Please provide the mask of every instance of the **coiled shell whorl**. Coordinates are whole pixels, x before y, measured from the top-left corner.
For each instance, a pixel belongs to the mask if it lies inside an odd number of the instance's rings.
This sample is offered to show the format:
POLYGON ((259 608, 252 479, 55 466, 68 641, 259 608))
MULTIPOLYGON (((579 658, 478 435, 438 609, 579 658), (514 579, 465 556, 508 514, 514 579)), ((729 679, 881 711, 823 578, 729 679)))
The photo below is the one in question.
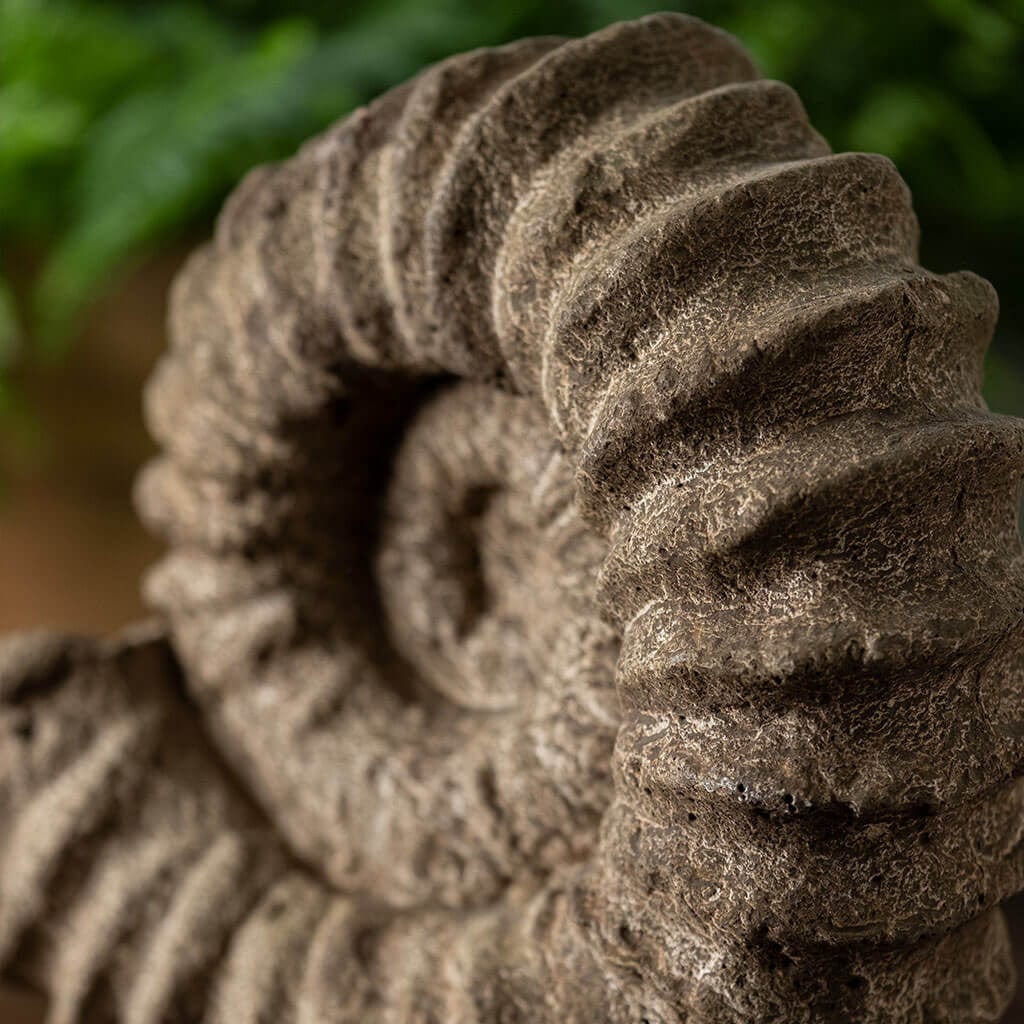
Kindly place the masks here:
MULTIPOLYGON (((164 451, 139 482, 140 512, 171 544, 148 589, 168 623, 185 678, 217 748, 271 824, 241 829, 262 872, 225 953, 188 978, 232 1020, 514 1022, 997 1021, 1013 984, 999 902, 1022 886, 1022 556, 1015 511, 1024 455, 1022 424, 987 412, 980 395, 981 362, 997 313, 992 288, 969 272, 937 277, 917 266, 917 227, 906 186, 885 158, 830 152, 788 87, 761 79, 735 40, 689 17, 659 14, 578 40, 540 39, 445 60, 310 142, 289 162, 252 172, 226 205, 212 243, 194 255, 173 289, 170 349, 148 390, 148 420, 164 451), (293 917, 256 941, 260 902, 276 885, 293 917)), ((176 972, 160 994, 125 996, 133 1024, 170 1019, 176 972)))

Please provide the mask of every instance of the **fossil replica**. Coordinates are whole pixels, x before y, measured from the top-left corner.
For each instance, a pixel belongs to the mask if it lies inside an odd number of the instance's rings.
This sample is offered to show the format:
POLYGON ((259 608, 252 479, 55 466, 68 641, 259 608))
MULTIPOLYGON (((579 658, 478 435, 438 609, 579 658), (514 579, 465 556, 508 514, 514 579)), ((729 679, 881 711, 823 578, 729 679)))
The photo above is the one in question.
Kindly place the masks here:
POLYGON ((42 633, 8 640, 0 657, 0 958, 51 995, 53 1024, 88 1018, 137 1024, 667 1024, 997 1022, 1015 982, 999 903, 1024 883, 1023 555, 1015 521, 1024 442, 1021 422, 988 414, 980 396, 981 361, 997 312, 992 288, 972 274, 932 275, 916 265, 917 228, 906 186, 883 157, 830 153, 788 87, 762 79, 735 40, 691 18, 662 14, 576 40, 540 39, 448 59, 344 121, 279 166, 254 170, 225 207, 213 242, 194 256, 173 289, 170 349, 148 391, 148 418, 164 452, 141 478, 138 507, 171 546, 147 587, 160 618, 104 643, 42 633))

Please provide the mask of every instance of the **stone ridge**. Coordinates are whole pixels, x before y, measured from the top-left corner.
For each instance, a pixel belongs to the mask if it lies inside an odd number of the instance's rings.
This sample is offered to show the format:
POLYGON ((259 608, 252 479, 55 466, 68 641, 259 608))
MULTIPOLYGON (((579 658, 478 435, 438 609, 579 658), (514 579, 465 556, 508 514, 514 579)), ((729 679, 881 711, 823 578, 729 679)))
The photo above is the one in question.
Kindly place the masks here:
MULTIPOLYGON (((982 360, 997 314, 992 288, 970 273, 936 276, 917 266, 917 226, 906 185, 884 157, 830 153, 787 86, 763 80, 735 40, 689 17, 660 14, 571 41, 541 38, 440 63, 309 143, 290 162, 253 171, 228 201, 213 239, 184 269, 171 296, 171 347, 147 393, 149 424, 165 451, 139 481, 139 511, 172 545, 148 589, 167 621, 195 709, 147 670, 152 697, 125 690, 114 716, 60 651, 38 720, 61 720, 46 702, 70 700, 84 725, 58 752, 29 755, 0 731, 0 813, 12 824, 0 846, 0 951, 54 992, 67 1022, 99 992, 118 1021, 216 1021, 686 1024, 997 1022, 1014 986, 1000 902, 1024 884, 1022 551, 1016 521, 1024 426, 986 411, 980 393, 982 360), (104 797, 121 770, 141 787, 155 770, 151 721, 198 712, 231 776, 208 757, 166 798, 104 797), (163 799, 207 828, 166 841, 137 825, 140 805, 164 822, 163 799), (82 960, 83 930, 64 923, 48 891, 108 939, 82 960), (132 922, 165 907, 156 938, 132 922)), ((20 721, 1 679, 28 679, 50 655, 0 654, 0 716, 20 721)), ((181 751, 206 748, 196 723, 182 725, 181 751)), ((113 654, 91 654, 105 679, 113 654)))

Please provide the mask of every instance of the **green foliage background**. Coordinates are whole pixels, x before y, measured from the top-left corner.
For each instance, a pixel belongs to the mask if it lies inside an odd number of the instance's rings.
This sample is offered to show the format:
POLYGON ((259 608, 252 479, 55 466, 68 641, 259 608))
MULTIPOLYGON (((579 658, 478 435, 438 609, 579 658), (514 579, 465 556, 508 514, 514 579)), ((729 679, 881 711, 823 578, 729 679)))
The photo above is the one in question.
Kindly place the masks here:
MULTIPOLYGON (((0 0, 0 269, 13 247, 45 254, 29 295, 15 298, 0 271, 0 411, 13 400, 5 371, 21 360, 51 356, 74 339, 76 317, 131 259, 208 220, 231 185, 253 164, 285 156, 311 134, 425 64, 454 52, 534 33, 578 34, 667 6, 637 0, 358 0, 354 2, 227 0, 201 6, 176 0, 161 4, 75 0, 0 0)), ((855 4, 816 0, 688 0, 669 6, 701 16, 735 32, 754 53, 765 72, 797 87, 816 125, 836 148, 881 151, 894 159, 912 187, 924 232, 924 263, 939 271, 968 266, 991 278, 1002 295, 1004 313, 989 369, 989 398, 999 409, 1024 409, 1024 302, 1020 296, 1024 263, 1024 94, 1016 78, 1024 63, 1024 0, 861 0, 855 4)))

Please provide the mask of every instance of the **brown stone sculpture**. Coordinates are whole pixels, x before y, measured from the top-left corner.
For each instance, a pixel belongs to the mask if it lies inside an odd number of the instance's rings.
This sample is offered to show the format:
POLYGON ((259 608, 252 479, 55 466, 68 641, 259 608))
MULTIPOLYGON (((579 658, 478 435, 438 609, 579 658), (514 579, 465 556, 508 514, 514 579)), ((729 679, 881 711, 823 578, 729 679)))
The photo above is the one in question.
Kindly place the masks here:
POLYGON ((242 1024, 672 1024, 997 1021, 1014 984, 1000 902, 1024 882, 1023 556, 1014 516, 1024 451, 1022 423, 987 413, 979 393, 982 356, 997 313, 992 288, 967 272, 937 277, 916 265, 917 228, 906 186, 883 157, 830 153, 787 86, 763 80, 733 39, 691 18, 664 15, 615 26, 582 40, 539 39, 450 59, 347 119, 280 166, 253 171, 226 206, 213 242, 194 256, 172 294, 171 347, 148 391, 148 419, 165 452, 141 479, 140 511, 171 543, 148 588, 161 620, 104 643, 43 634, 9 640, 0 659, 0 957, 53 994, 52 1020, 242 1024))

